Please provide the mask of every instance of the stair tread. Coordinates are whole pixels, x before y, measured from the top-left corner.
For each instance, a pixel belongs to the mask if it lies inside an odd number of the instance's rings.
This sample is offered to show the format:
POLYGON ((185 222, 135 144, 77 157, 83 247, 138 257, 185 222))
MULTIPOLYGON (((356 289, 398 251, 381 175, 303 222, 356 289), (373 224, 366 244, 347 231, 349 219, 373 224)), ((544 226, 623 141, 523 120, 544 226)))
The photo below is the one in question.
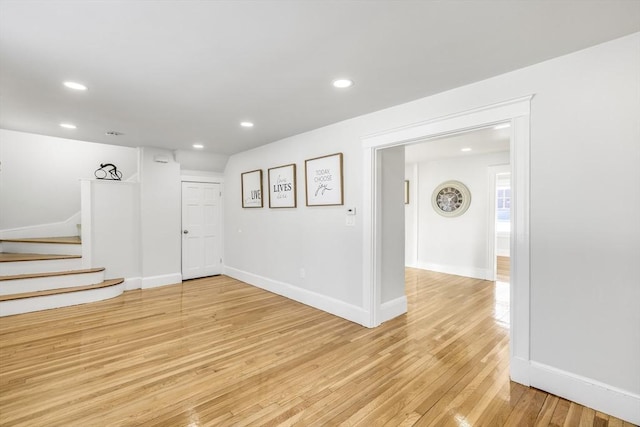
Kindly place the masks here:
POLYGON ((63 288, 39 291, 4 295, 0 295, 0 301, 7 301, 28 298, 52 295, 61 294, 80 291, 103 288, 116 285, 121 283, 125 280, 122 277, 117 279, 110 279, 96 284, 72 287, 63 288))
POLYGON ((54 272, 23 274, 7 276, 0 276, 0 281, 16 280, 34 278, 39 278, 61 276, 80 274, 100 272, 106 270, 103 266, 102 268, 97 268, 77 270, 73 270, 54 272))
POLYGON ((28 238, 6 239, 0 239, 1 242, 31 243, 40 243, 63 244, 81 244, 81 240, 79 236, 65 236, 61 237, 50 237, 28 238))
POLYGON ((45 260, 66 259, 81 258, 81 255, 71 255, 49 254, 41 254, 19 253, 12 253, 2 252, 0 255, 0 262, 32 261, 45 260))

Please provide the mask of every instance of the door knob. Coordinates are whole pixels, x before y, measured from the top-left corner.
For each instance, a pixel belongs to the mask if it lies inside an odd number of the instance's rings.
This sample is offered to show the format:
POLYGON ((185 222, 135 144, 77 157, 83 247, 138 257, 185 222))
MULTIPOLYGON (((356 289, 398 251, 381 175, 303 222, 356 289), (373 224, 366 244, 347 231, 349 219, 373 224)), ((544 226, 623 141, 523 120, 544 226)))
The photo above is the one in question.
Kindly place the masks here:
POLYGON ((183 234, 187 234, 190 232, 188 230, 184 230, 183 233, 183 234))

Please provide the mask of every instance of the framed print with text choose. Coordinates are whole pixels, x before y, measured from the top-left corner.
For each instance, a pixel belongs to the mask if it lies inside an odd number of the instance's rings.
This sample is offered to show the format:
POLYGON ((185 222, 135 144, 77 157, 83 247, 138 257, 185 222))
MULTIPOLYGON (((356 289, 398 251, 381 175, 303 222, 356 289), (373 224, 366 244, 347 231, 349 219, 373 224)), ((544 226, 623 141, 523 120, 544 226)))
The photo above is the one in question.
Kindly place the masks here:
POLYGON ((305 161, 305 179, 306 201, 306 206, 320 206, 343 205, 343 153, 337 153, 329 155, 311 159, 305 161))

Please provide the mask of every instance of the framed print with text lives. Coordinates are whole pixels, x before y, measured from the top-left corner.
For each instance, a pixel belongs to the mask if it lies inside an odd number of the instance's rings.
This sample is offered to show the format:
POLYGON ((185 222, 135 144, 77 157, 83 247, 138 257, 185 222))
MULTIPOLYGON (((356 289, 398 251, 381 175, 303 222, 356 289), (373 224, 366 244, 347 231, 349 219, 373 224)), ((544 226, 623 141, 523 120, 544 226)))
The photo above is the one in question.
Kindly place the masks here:
POLYGON ((297 206, 296 183, 296 164, 290 164, 268 169, 269 203, 269 208, 294 208, 297 206))

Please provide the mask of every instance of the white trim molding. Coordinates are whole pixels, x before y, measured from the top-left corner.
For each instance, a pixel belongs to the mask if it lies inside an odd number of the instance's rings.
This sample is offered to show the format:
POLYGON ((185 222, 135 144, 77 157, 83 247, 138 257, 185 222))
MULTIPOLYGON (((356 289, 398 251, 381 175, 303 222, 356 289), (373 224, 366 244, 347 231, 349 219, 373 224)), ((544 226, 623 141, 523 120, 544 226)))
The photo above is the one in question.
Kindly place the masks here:
POLYGON ((63 221, 54 223, 34 225, 9 229, 0 230, 0 238, 4 239, 19 238, 34 238, 46 236, 48 237, 67 236, 71 236, 78 235, 78 226, 81 222, 81 212, 77 212, 67 219, 63 221))
POLYGON ((493 271, 490 269, 484 268, 439 264, 419 261, 409 267, 444 273, 447 274, 469 277, 482 280, 489 280, 493 281, 493 271))
POLYGON ((125 291, 140 289, 142 288, 142 278, 140 277, 131 277, 129 278, 125 278, 124 281, 124 287, 125 291))
POLYGON ((254 286, 293 300, 353 322, 365 326, 367 314, 362 308, 346 303, 343 301, 294 286, 287 283, 275 280, 228 266, 224 266, 224 274, 228 276, 254 286))
POLYGON ((216 183, 224 183, 224 174, 215 172, 203 173, 198 174, 197 171, 191 171, 183 170, 181 176, 181 182, 193 182, 216 183))
POLYGON ((155 276, 143 277, 140 284, 142 289, 146 289, 163 286, 182 283, 182 277, 181 273, 173 273, 171 274, 159 275, 155 276))
POLYGON ((606 384, 537 362, 530 362, 530 376, 531 386, 538 388, 588 407, 609 414, 615 414, 616 417, 640 426, 640 395, 616 388, 606 384))
POLYGON ((381 304, 380 311, 380 320, 382 323, 407 313, 407 300, 406 296, 403 296, 381 304))
POLYGON ((366 136, 362 139, 363 157, 363 299, 369 327, 378 326, 382 321, 381 287, 380 274, 381 250, 379 215, 379 193, 378 152, 383 149, 491 126, 499 123, 510 122, 512 131, 511 144, 511 169, 512 185, 515 195, 512 206, 511 258, 512 262, 510 359, 513 364, 525 369, 511 369, 511 379, 529 386, 528 364, 530 357, 530 348, 529 215, 529 173, 530 143, 529 126, 532 95, 530 95, 444 116, 366 136))

